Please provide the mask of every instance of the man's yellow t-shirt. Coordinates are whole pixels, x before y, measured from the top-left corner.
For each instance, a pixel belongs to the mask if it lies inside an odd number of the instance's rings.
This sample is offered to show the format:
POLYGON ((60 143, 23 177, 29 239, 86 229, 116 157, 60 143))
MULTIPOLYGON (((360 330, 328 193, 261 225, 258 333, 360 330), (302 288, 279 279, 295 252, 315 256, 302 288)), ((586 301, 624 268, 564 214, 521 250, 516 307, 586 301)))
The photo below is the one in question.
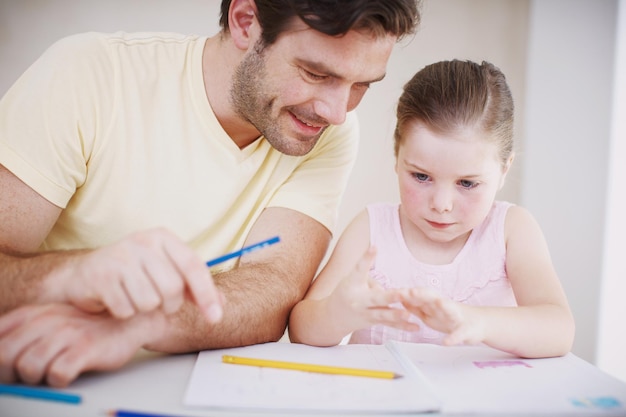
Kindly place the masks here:
POLYGON ((344 125, 329 127, 311 152, 303 157, 286 156, 277 151, 262 137, 241 151, 223 130, 212 111, 205 93, 202 70, 202 53, 206 38, 165 33, 119 33, 112 34, 90 33, 71 36, 56 43, 20 77, 0 102, 0 163, 49 201, 65 209, 43 244, 43 250, 97 247, 114 242, 134 231, 163 226, 190 244, 205 260, 241 247, 250 229, 264 208, 275 206, 290 208, 310 216, 332 231, 336 220, 338 206, 357 152, 358 132, 356 116, 350 113, 344 125))

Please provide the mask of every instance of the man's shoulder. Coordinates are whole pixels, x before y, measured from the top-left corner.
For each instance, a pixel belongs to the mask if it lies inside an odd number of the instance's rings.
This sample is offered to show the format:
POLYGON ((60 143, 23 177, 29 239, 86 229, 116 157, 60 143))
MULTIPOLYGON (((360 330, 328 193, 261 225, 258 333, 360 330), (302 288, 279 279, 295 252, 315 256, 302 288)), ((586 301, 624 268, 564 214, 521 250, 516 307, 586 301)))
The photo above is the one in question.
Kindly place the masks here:
POLYGON ((200 39, 204 39, 206 38, 199 35, 170 32, 126 32, 121 31, 113 33, 92 33, 91 36, 99 37, 109 42, 123 44, 131 46, 136 45, 163 44, 184 44, 190 42, 194 42, 200 39))
POLYGON ((116 45, 121 46, 135 46, 161 44, 165 44, 182 45, 188 43, 192 43, 202 39, 200 35, 185 34, 169 32, 127 32, 120 31, 111 33, 101 32, 86 32, 70 35, 59 40, 52 45, 50 50, 60 54, 92 53, 97 52, 103 48, 116 45))

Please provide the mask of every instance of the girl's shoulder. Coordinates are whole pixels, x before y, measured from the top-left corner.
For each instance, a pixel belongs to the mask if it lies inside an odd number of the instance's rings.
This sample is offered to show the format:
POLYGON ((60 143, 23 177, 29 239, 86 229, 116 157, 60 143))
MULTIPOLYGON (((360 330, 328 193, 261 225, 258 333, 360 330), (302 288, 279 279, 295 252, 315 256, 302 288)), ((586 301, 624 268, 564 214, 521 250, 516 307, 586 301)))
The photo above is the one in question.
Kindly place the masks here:
POLYGON ((512 237, 527 235, 532 232, 536 233, 541 231, 539 224, 531 212, 524 207, 517 205, 512 205, 506 210, 505 227, 505 234, 507 241, 512 237))

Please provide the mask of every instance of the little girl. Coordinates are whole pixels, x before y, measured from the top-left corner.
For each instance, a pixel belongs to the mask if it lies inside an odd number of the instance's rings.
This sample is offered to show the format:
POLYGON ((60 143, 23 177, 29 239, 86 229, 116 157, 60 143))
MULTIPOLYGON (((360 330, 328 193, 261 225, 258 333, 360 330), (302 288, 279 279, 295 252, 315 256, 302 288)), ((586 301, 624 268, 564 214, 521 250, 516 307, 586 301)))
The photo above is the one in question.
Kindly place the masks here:
POLYGON ((520 356, 532 358, 564 355, 570 351, 574 336, 574 321, 565 295, 553 266, 542 231, 530 213, 523 208, 495 198, 513 161, 513 100, 504 75, 493 64, 456 61, 437 62, 419 71, 405 86, 397 108, 397 123, 394 136, 396 162, 401 204, 371 204, 350 223, 340 238, 327 264, 316 279, 303 300, 295 306, 290 316, 289 335, 292 342, 323 346, 335 345, 351 334, 349 343, 383 343, 388 339, 449 345, 482 343, 520 356))

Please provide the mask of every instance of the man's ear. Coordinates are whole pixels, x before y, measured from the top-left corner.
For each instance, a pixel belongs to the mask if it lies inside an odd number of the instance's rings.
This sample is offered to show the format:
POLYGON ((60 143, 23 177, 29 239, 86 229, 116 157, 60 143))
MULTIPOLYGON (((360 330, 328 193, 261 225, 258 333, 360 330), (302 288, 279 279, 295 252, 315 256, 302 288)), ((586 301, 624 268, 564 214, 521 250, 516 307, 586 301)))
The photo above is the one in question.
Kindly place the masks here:
POLYGON ((260 34, 260 28, 256 16, 256 5, 254 0, 232 0, 228 13, 229 31, 234 43, 236 47, 243 50, 247 50, 250 46, 255 44, 260 34))

